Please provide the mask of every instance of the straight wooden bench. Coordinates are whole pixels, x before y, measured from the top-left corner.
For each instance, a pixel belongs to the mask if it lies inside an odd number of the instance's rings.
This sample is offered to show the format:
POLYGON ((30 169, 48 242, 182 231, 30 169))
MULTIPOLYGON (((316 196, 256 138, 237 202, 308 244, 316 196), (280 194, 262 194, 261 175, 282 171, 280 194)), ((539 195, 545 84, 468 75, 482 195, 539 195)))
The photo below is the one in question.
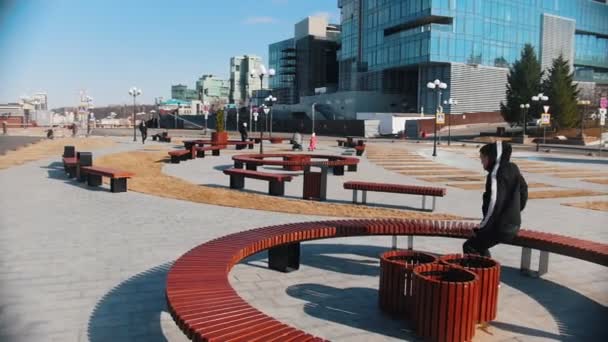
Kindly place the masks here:
POLYGON ((211 151, 213 156, 220 156, 220 150, 224 149, 222 148, 224 147, 216 145, 213 145, 209 146, 197 146, 193 147, 194 151, 196 151, 196 157, 199 158, 204 158, 205 156, 205 152, 207 151, 211 151))
POLYGON ((240 189, 244 188, 245 178, 251 178, 260 180, 269 181, 269 194, 275 196, 284 196, 284 182, 292 180, 292 176, 288 175, 272 173, 268 173, 250 170, 246 170, 237 168, 231 168, 223 171, 225 174, 230 175, 230 188, 236 189, 240 189))
MULTIPOLYGON (((431 236, 467 239, 473 235, 475 224, 461 221, 411 220, 386 219, 382 220, 350 220, 309 222, 278 225, 240 232, 214 239, 192 249, 177 259, 168 273, 166 285, 166 298, 169 311, 178 326, 190 338, 197 341, 229 340, 256 341, 291 341, 297 338, 301 341, 322 341, 307 333, 282 323, 254 308, 242 298, 232 287, 229 280, 229 274, 232 267, 251 255, 268 250, 269 268, 283 272, 298 270, 300 261, 300 243, 304 241, 353 236, 390 235, 417 236, 431 236)), ((524 230, 520 230, 517 236, 507 244, 556 253, 602 265, 608 267, 608 244, 578 239, 560 235, 524 230)))
POLYGON ((171 163, 177 164, 181 161, 187 160, 192 158, 192 151, 190 150, 176 150, 174 151, 169 151, 168 154, 171 158, 171 163))
POLYGON ((359 156, 363 155, 363 154, 365 150, 365 144, 361 145, 354 146, 354 147, 356 151, 356 155, 359 156))
POLYGON ((102 177, 107 177, 111 179, 111 192, 116 193, 123 192, 127 192, 127 179, 132 177, 136 174, 126 171, 124 171, 111 168, 95 166, 84 166, 86 167, 81 167, 81 171, 87 179, 87 184, 90 186, 100 186, 102 183, 102 177))
POLYGON ((409 185, 395 184, 354 181, 349 181, 344 183, 344 189, 349 189, 353 190, 353 203, 357 204, 357 191, 362 190, 362 204, 366 204, 367 191, 408 194, 417 195, 422 195, 422 209, 426 211, 426 196, 433 196, 431 212, 435 210, 436 202, 436 197, 443 197, 447 193, 445 188, 432 187, 409 185))

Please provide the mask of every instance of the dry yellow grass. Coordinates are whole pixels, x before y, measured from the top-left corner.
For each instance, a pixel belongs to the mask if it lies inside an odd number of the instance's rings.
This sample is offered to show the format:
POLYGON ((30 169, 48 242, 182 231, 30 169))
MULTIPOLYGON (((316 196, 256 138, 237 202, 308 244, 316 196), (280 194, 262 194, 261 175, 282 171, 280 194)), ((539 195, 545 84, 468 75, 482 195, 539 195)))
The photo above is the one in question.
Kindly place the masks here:
POLYGON ((555 190, 537 191, 533 191, 529 192, 528 197, 530 199, 546 199, 551 198, 572 197, 597 196, 606 195, 606 193, 599 192, 587 190, 583 190, 573 189, 572 190, 568 189, 569 190, 555 190))
POLYGON ((426 176, 439 175, 460 176, 468 176, 472 174, 464 170, 456 169, 443 169, 437 170, 435 167, 433 170, 419 171, 399 171, 398 173, 405 175, 414 176, 426 176))
POLYGON ((96 160, 96 164, 130 171, 136 174, 128 183, 129 190, 162 197, 223 206, 299 214, 305 214, 325 216, 375 218, 405 218, 462 219, 458 216, 443 214, 433 214, 421 212, 395 210, 343 204, 326 203, 313 201, 297 200, 255 194, 224 188, 209 187, 191 183, 162 173, 162 167, 166 161, 166 151, 157 152, 128 152, 104 156, 96 160))
POLYGON ((562 205, 586 209, 608 212, 608 201, 595 201, 593 202, 569 203, 562 203, 562 205))
POLYGON ((107 138, 93 137, 89 138, 65 138, 50 140, 43 140, 37 143, 23 147, 15 151, 9 151, 4 155, 0 156, 0 169, 4 169, 29 162, 47 158, 52 156, 59 157, 63 154, 64 145, 71 145, 75 146, 77 151, 91 151, 97 149, 110 147, 116 143, 112 140, 107 138))
POLYGON ((608 185, 608 178, 595 178, 593 179, 584 179, 585 182, 588 182, 598 184, 608 185))
MULTIPOLYGON (((477 182, 473 183, 448 183, 445 185, 458 188, 466 190, 484 190, 485 188, 485 183, 483 182, 477 182)), ((542 183, 529 183, 527 188, 550 188, 554 186, 548 184, 542 183)))
POLYGON ((454 177, 422 177, 417 179, 419 179, 428 182, 436 183, 445 182, 457 182, 478 181, 484 181, 486 177, 478 176, 458 176, 454 177))
POLYGON ((593 173, 582 173, 578 172, 580 173, 557 173, 551 174, 549 175, 553 177, 564 178, 584 178, 593 177, 597 176, 599 172, 593 173))

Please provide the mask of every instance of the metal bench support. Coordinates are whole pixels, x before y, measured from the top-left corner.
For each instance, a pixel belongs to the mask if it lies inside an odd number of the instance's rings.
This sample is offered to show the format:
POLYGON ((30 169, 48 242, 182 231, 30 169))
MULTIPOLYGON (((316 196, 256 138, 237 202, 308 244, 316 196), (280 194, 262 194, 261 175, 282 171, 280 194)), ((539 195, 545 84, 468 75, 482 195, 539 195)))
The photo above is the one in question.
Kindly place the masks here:
POLYGON ((530 276, 539 277, 547 273, 548 271, 549 256, 549 252, 540 250, 539 260, 538 271, 531 270, 532 249, 527 247, 523 247, 522 252, 520 270, 522 273, 530 276))
POLYGON ((362 190, 362 204, 366 204, 367 198, 367 190, 362 190))
POLYGON ((425 210, 426 204, 426 195, 423 195, 422 200, 422 210, 425 210))
POLYGON ((284 182, 282 181, 269 181, 269 194, 275 196, 283 196, 284 194, 284 182))
POLYGON ((112 179, 111 180, 111 192, 115 193, 126 192, 127 192, 127 178, 114 178, 112 179))
POLYGON ((353 196, 352 201, 355 205, 357 202, 357 190, 355 189, 353 189, 353 196))
POLYGON ((269 268, 275 270, 282 272, 289 272, 294 271, 299 269, 300 261, 300 242, 277 246, 269 249, 268 250, 268 260, 269 268))
MULTIPOLYGON (((413 244, 414 236, 412 235, 408 235, 407 238, 407 249, 409 250, 413 250, 413 244)), ((397 237, 398 236, 394 235, 392 237, 392 249, 395 250, 397 249, 397 237)))

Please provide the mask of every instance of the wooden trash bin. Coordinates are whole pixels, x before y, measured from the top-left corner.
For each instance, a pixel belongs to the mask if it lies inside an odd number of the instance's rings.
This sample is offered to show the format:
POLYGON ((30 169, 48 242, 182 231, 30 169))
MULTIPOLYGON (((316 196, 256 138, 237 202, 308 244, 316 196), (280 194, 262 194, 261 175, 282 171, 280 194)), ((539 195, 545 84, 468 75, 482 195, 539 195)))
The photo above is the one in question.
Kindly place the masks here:
POLYGON ((436 262, 437 258, 433 255, 417 251, 409 250, 393 250, 381 254, 380 259, 379 303, 380 309, 387 314, 410 317, 413 307, 413 296, 416 294, 412 292, 413 269, 417 266, 423 264, 436 262))
POLYGON ((476 274, 479 278, 479 307, 478 316, 475 320, 479 323, 484 323, 492 321, 496 318, 497 314, 498 292, 498 288, 500 281, 500 264, 493 259, 476 255, 466 254, 453 254, 440 257, 441 262, 462 267, 476 274))
POLYGON ((475 333, 475 326, 479 302, 479 284, 477 275, 460 267, 442 264, 426 264, 415 267, 413 274, 414 309, 412 317, 414 321, 414 326, 417 334, 426 341, 443 342, 454 342, 471 341, 475 333))

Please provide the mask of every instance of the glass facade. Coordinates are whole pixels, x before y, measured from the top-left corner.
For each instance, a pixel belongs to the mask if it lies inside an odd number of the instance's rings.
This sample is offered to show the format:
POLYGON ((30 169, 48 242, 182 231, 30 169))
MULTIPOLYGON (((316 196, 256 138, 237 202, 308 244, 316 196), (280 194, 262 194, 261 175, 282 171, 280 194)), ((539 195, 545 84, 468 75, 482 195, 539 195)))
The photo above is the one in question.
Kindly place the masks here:
POLYGON ((587 71, 605 73, 608 68, 608 5, 590 0, 375 0, 345 0, 340 2, 342 6, 342 49, 339 56, 340 60, 355 58, 370 71, 378 71, 390 68, 413 66, 422 63, 458 63, 479 64, 487 66, 506 67, 517 59, 524 45, 529 42, 541 53, 541 34, 543 13, 571 19, 576 22, 574 45, 575 54, 574 66, 588 66, 587 71), (359 15, 362 24, 359 28, 359 15))

